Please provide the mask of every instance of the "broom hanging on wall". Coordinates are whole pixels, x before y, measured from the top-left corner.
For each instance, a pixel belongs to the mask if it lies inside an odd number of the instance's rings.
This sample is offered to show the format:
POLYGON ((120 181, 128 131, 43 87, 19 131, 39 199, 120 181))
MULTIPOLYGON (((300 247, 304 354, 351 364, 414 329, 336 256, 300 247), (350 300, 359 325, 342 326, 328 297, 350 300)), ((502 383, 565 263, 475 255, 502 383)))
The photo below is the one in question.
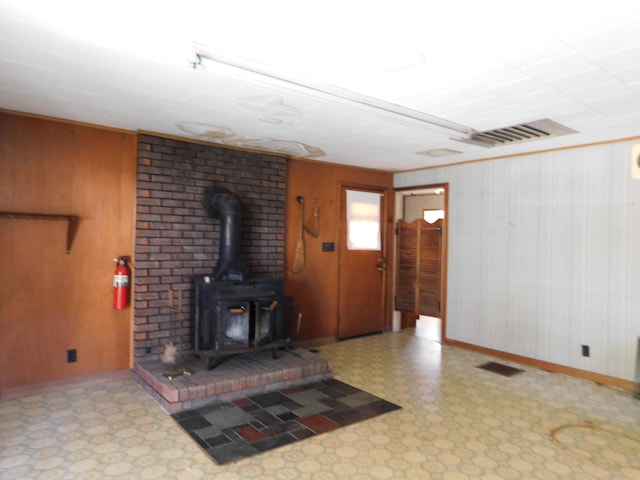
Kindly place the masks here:
POLYGON ((292 273, 297 274, 301 273, 304 269, 305 265, 305 256, 304 233, 304 199, 302 196, 298 196, 296 200, 300 208, 300 221, 298 234, 298 238, 295 251, 295 255, 293 260, 293 264, 291 270, 292 273))

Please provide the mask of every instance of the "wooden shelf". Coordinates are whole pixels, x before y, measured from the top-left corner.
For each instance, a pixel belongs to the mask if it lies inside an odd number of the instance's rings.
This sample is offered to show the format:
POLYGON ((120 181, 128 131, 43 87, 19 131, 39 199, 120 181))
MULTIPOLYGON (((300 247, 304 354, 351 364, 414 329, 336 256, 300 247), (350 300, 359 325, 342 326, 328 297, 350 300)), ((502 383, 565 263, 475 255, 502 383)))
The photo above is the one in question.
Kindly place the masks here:
POLYGON ((66 245, 65 253, 69 254, 70 252, 77 227, 78 220, 78 216, 73 215, 51 214, 30 213, 18 212, 0 212, 0 218, 34 220, 53 220, 55 221, 64 220, 68 222, 66 245))

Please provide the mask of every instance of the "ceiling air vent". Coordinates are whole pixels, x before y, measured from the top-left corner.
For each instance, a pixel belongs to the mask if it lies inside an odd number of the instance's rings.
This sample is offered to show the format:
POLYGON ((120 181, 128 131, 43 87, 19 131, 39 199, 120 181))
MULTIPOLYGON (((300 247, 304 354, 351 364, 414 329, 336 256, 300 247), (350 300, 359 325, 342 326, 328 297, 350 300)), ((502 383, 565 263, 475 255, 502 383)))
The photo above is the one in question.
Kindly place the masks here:
POLYGON ((453 138, 453 140, 475 145, 486 147, 493 147, 538 140, 542 140, 554 137, 575 133, 576 131, 551 120, 544 119, 523 124, 479 132, 473 132, 469 138, 453 138))
POLYGON ((416 152, 418 154, 427 156, 432 157, 442 157, 461 153, 463 153, 459 151, 446 148, 439 148, 435 149, 416 152))

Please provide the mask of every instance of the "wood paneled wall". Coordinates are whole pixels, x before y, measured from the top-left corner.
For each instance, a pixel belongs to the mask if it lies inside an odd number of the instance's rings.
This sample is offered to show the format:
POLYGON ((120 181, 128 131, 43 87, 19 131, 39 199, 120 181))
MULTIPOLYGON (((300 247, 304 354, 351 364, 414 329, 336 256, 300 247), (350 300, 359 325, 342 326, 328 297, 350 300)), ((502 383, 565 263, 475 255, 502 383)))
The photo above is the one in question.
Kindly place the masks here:
MULTIPOLYGON (((338 252, 340 224, 340 188, 341 182, 382 187, 393 188, 393 173, 301 160, 289 160, 287 167, 286 283, 286 293, 291 296, 302 314, 302 320, 297 340, 327 339, 336 337, 337 329, 338 294, 338 252), (305 201, 305 224, 314 227, 313 210, 316 205, 319 209, 320 228, 318 238, 305 233, 305 268, 300 274, 292 274, 291 269, 295 253, 299 229, 299 208, 295 199, 299 196, 303 196, 305 201), (332 252, 322 252, 322 242, 333 242, 337 248, 332 252)), ((393 261, 389 259, 387 271, 387 283, 385 325, 390 328, 391 320, 391 274, 393 270, 393 261)), ((393 219, 388 219, 386 242, 393 242, 393 219)), ((389 213, 394 211, 393 198, 390 198, 389 213)))
POLYGON ((63 221, 0 219, 0 249, 2 253, 0 279, 0 389, 76 376, 129 368, 130 361, 132 322, 131 308, 118 311, 112 309, 114 257, 133 254, 133 227, 134 223, 136 135, 132 134, 0 112, 0 211, 78 215, 79 222, 70 253, 65 254, 67 224, 63 221), (77 349, 77 363, 67 363, 68 349, 77 349))
MULTIPOLYGON (((136 134, 0 112, 0 211, 77 215, 80 219, 71 252, 65 255, 67 224, 63 221, 0 219, 0 248, 3 253, 0 263, 0 389, 128 368, 131 362, 132 308, 120 311, 112 309, 113 257, 133 254, 136 175, 136 134), (68 349, 77 349, 77 363, 67 363, 68 349)), ((332 242, 339 246, 340 182, 393 188, 393 175, 389 173, 300 160, 289 160, 287 164, 286 288, 304 316, 297 340, 335 338, 337 328, 338 274, 337 252, 322 252, 322 242, 332 242), (306 267, 302 273, 294 275, 290 272, 298 232, 299 212, 296 201, 298 194, 305 197, 307 223, 313 224, 313 207, 320 208, 320 234, 318 239, 306 234, 306 267)), ((386 300, 386 325, 391 323, 391 292, 390 288, 386 300)), ((393 242, 393 226, 390 218, 388 241, 393 242)))

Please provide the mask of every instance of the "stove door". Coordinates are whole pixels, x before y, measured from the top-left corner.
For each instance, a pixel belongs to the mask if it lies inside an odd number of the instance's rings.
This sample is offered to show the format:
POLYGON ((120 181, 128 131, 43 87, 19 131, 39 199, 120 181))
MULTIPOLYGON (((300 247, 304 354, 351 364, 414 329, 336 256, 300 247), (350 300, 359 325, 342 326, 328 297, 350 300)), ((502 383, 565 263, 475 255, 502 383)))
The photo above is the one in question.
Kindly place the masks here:
POLYGON ((249 347, 250 343, 251 311, 251 302, 247 301, 219 301, 216 307, 218 322, 216 336, 216 345, 218 349, 249 347))
POLYGON ((266 299, 261 299, 253 302, 254 310, 254 341, 255 347, 259 347, 273 340, 274 322, 275 314, 278 308, 279 308, 278 303, 274 298, 270 298, 266 299))

